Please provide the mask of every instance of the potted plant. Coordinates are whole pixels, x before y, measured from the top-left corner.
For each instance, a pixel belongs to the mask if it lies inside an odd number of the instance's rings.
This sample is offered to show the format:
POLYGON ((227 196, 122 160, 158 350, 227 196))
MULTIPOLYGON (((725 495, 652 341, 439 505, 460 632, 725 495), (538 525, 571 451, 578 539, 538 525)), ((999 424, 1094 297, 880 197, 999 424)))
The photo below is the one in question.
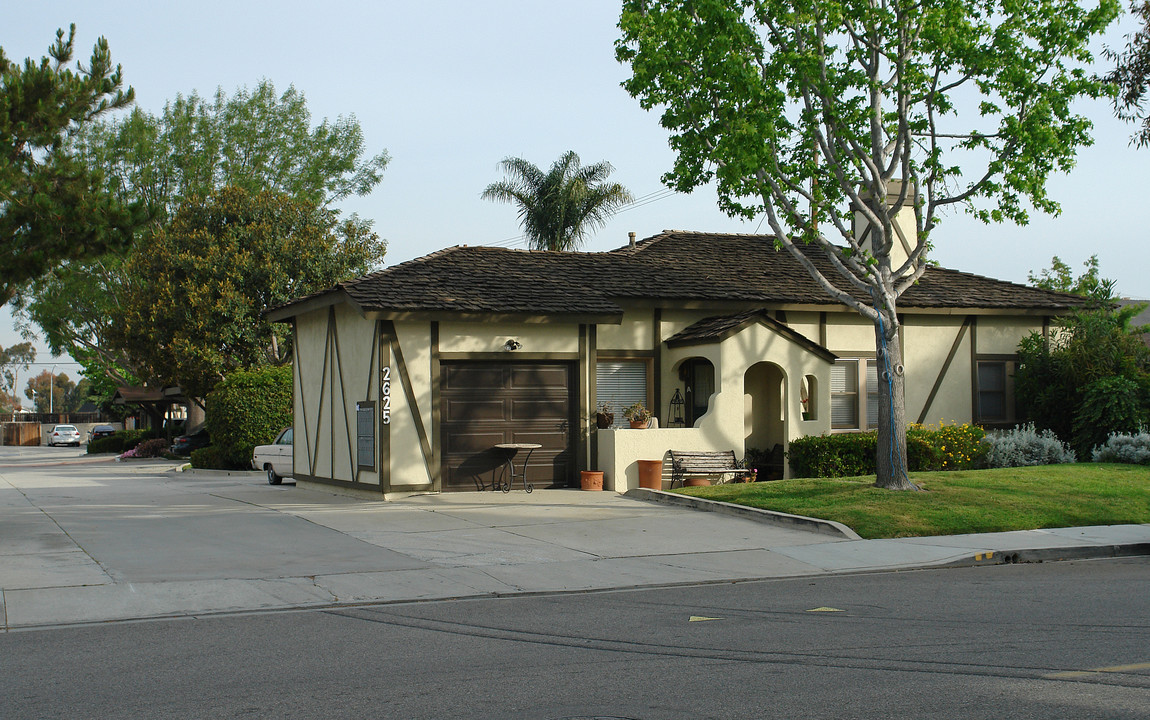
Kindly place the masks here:
POLYGON ((597 427, 601 429, 610 428, 614 422, 614 415, 611 403, 606 401, 598 403, 596 411, 596 419, 597 427))
POLYGON ((623 414, 629 421, 632 428, 639 429, 648 427, 653 413, 641 402, 637 402, 624 409, 623 414))

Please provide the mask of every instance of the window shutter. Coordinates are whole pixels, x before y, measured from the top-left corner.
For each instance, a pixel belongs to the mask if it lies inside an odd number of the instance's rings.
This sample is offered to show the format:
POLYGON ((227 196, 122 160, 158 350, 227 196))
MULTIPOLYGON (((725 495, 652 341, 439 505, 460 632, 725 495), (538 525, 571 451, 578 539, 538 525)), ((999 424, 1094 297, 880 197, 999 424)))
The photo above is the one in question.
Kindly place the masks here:
POLYGON ((867 390, 867 429, 876 428, 878 424, 879 404, 879 380, 877 368, 877 361, 868 359, 867 364, 866 384, 867 390))

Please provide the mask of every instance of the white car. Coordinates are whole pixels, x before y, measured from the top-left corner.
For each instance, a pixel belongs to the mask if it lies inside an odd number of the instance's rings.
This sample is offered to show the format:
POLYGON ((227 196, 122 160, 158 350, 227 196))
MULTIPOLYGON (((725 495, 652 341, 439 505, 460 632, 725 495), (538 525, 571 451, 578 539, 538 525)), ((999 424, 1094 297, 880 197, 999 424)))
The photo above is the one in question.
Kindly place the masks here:
POLYGON ((48 446, 65 445, 73 445, 78 447, 81 443, 81 435, 78 429, 73 425, 55 425, 48 437, 48 446))
POLYGON ((293 453, 293 430, 291 426, 281 431, 272 444, 257 446, 253 449, 252 465, 253 469, 266 471, 269 484, 277 485, 281 483, 283 478, 294 476, 293 453))

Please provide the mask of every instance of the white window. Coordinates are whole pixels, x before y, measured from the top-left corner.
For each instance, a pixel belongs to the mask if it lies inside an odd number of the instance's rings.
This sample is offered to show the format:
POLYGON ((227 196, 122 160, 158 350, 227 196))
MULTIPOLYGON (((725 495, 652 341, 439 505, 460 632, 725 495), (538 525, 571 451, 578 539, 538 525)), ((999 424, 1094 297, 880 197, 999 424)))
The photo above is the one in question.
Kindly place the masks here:
POLYGON ((648 363, 644 360, 621 360, 617 361, 601 361, 596 364, 596 407, 605 402, 609 403, 614 414, 614 427, 628 427, 627 419, 622 415, 625 408, 637 402, 641 402, 649 408, 648 391, 648 363))

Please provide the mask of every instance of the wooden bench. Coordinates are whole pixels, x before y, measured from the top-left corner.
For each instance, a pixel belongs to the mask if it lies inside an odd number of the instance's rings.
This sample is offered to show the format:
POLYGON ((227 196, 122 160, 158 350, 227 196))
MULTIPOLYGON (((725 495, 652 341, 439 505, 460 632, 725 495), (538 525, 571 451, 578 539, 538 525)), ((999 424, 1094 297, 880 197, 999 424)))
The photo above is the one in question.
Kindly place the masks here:
POLYGON ((682 485, 688 475, 722 475, 741 476, 748 472, 745 468, 741 467, 733 450, 727 451, 679 451, 669 450, 672 466, 672 489, 677 481, 682 485))

